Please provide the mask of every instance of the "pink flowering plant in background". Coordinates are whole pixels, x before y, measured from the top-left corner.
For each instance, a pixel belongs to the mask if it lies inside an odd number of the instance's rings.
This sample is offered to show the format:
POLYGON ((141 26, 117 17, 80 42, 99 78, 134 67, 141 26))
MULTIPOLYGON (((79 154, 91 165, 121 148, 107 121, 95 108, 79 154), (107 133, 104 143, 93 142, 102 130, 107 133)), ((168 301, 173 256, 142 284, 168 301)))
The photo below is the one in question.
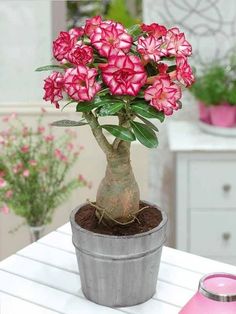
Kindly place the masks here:
POLYGON ((127 220, 131 213, 137 212, 139 199, 139 192, 132 176, 132 170, 129 165, 130 143, 136 140, 148 148, 155 148, 158 144, 157 134, 158 130, 156 126, 150 119, 164 121, 165 116, 169 116, 182 107, 181 100, 183 89, 192 85, 194 81, 194 75, 188 61, 193 49, 185 36, 177 27, 168 29, 164 26, 156 23, 136 25, 126 30, 123 25, 111 20, 103 20, 99 15, 87 20, 85 26, 72 29, 68 32, 61 32, 58 37, 53 43, 53 54, 58 64, 45 66, 37 69, 37 71, 54 70, 44 81, 45 100, 51 102, 56 108, 73 107, 77 113, 82 113, 82 118, 79 122, 79 114, 75 115, 75 121, 56 121, 54 125, 89 125, 100 147, 106 155, 109 170, 98 191, 96 202, 99 208, 110 208, 110 216, 127 220), (123 195, 114 192, 112 199, 108 195, 113 193, 110 188, 109 182, 113 184, 112 177, 115 168, 120 170, 120 181, 123 185, 123 195), (112 116, 111 124, 102 123, 103 117, 112 116), (114 136, 113 140, 106 136, 107 132, 114 136), (122 176, 128 178, 126 184, 122 181, 122 176), (60 105, 62 99, 68 102, 60 105), (124 199, 123 203, 119 199, 124 199))
POLYGON ((40 117, 36 128, 31 128, 26 125, 15 115, 8 116, 3 118, 5 125, 4 131, 0 132, 0 148, 1 152, 0 159, 0 211, 7 213, 11 210, 16 214, 24 218, 26 222, 29 226, 39 226, 47 224, 51 222, 53 212, 68 196, 73 190, 79 187, 88 186, 88 182, 80 174, 72 179, 68 180, 67 176, 71 168, 75 163, 83 147, 75 149, 74 141, 77 135, 72 131, 67 130, 58 140, 53 136, 51 128, 42 125, 42 121, 44 114, 43 112, 40 117))

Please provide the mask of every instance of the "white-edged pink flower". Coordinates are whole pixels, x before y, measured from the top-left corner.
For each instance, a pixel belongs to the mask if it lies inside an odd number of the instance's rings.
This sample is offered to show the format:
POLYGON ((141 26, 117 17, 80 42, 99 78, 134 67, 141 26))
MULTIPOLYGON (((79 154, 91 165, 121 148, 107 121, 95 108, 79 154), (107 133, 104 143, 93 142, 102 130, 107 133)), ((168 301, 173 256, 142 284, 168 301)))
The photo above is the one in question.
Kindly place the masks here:
POLYGON ((128 53, 131 47, 132 43, 132 38, 120 23, 110 21, 106 21, 101 23, 100 25, 96 27, 90 37, 92 45, 96 48, 101 56, 108 57, 114 55, 128 53))
POLYGON ((8 214, 10 211, 9 207, 5 204, 4 203, 2 207, 0 207, 0 212, 3 212, 4 214, 8 214))
POLYGON ((64 86, 64 81, 62 73, 57 72, 53 72, 52 74, 47 77, 44 81, 45 82, 44 86, 45 94, 43 98, 44 100, 49 101, 54 104, 56 108, 59 108, 59 103, 57 102, 63 98, 62 94, 63 84, 64 86))
POLYGON ((176 76, 177 80, 187 87, 191 86, 194 82, 195 79, 193 74, 191 66, 188 63, 186 58, 181 56, 176 58, 176 76))
POLYGON ((150 60, 152 60, 155 62, 159 61, 164 54, 163 55, 162 46, 163 42, 162 39, 155 38, 154 36, 150 36, 146 37, 140 37, 138 40, 137 51, 142 55, 143 59, 147 62, 150 60))
POLYGON ((84 45, 81 43, 78 44, 74 46, 74 47, 68 55, 67 58, 67 60, 71 63, 75 65, 81 65, 79 64, 85 65, 92 62, 93 60, 93 50, 91 46, 84 45))
POLYGON ((155 81, 152 86, 148 87, 145 91, 144 98, 145 96, 145 100, 150 101, 150 104, 157 109, 157 110, 162 111, 167 115, 171 115, 173 112, 173 110, 177 110, 179 109, 179 105, 178 101, 179 101, 182 95, 180 87, 171 81, 169 76, 164 74, 163 75, 159 75, 159 76, 155 81))
POLYGON ((94 68, 89 68, 83 65, 79 65, 75 68, 73 68, 67 69, 64 78, 64 88, 66 93, 73 99, 79 101, 89 101, 93 99, 93 98, 96 94, 101 88, 100 83, 99 85, 96 81, 96 77, 98 73, 96 69, 94 68))
POLYGON ((24 153, 28 153, 30 148, 29 145, 23 145, 21 148, 21 152, 24 153))
POLYGON ((75 38, 77 39, 84 35, 84 31, 83 27, 77 27, 73 28, 69 30, 69 34, 71 38, 75 38))
POLYGON ((90 36, 97 27, 102 23, 102 19, 101 16, 93 16, 95 17, 86 20, 85 29, 85 31, 84 29, 86 35, 89 36, 90 36))
POLYGON ((30 173, 29 169, 25 169, 22 174, 23 174, 24 177, 29 177, 30 173))
POLYGON ((185 37, 184 33, 180 33, 179 28, 175 27, 168 30, 164 40, 164 46, 166 50, 166 54, 169 56, 190 56, 192 53, 192 48, 188 41, 185 38, 185 37))
POLYGON ((166 35, 167 31, 166 27, 162 25, 156 24, 158 23, 153 23, 149 25, 143 23, 140 27, 142 31, 147 33, 147 34, 156 37, 154 38, 158 38, 166 35))
POLYGON ((107 64, 101 64, 100 67, 102 71, 102 76, 103 80, 110 90, 113 95, 129 95, 136 96, 142 86, 146 83, 147 75, 145 70, 142 64, 140 59, 136 56, 125 55, 123 56, 114 56, 110 57, 107 64))
POLYGON ((0 178, 0 188, 5 188, 7 186, 7 182, 1 177, 0 178))
POLYGON ((73 47, 74 47, 78 40, 78 37, 80 33, 78 30, 79 29, 73 29, 69 31, 71 32, 60 32, 60 33, 58 37, 54 42, 53 40, 53 54, 55 58, 59 61, 64 61, 64 59, 67 59, 68 53, 70 53, 73 47))

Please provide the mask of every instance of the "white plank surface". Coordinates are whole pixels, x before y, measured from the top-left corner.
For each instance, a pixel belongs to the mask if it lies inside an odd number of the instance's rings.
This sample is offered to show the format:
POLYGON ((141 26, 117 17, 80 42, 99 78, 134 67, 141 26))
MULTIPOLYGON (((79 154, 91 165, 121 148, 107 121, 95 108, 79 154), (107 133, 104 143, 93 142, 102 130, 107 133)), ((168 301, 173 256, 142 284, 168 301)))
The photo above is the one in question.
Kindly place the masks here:
POLYGON ((71 239, 71 229, 68 223, 54 232, 42 238, 37 242, 21 250, 0 263, 0 286, 1 314, 13 314, 18 313, 31 314, 52 314, 56 313, 67 314, 81 313, 84 314, 113 314, 119 313, 142 314, 177 314, 181 308, 192 296, 197 289, 199 280, 205 273, 216 271, 222 271, 236 273, 236 267, 179 251, 164 246, 158 280, 157 291, 153 298, 146 303, 131 307, 118 309, 112 309, 97 305, 85 299, 81 290, 80 284, 80 280, 74 248, 71 239))

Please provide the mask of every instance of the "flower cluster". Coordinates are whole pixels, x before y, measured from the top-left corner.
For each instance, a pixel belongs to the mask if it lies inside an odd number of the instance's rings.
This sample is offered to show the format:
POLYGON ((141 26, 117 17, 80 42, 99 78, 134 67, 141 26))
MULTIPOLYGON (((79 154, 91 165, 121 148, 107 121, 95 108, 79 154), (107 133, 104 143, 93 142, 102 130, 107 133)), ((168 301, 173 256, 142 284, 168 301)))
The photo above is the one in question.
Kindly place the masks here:
POLYGON ((8 213, 10 208, 18 215, 24 217, 29 225, 33 226, 46 224, 50 221, 53 211, 68 195, 72 190, 80 186, 88 186, 88 183, 81 174, 65 183, 64 180, 72 166, 74 165, 82 148, 76 150, 73 141, 74 135, 71 131, 64 133, 59 139, 55 139, 51 132, 50 127, 48 134, 45 127, 41 123, 44 113, 40 117, 37 127, 34 129, 28 127, 15 115, 4 117, 3 121, 6 125, 5 130, 0 133, 0 148, 1 152, 0 159, 0 212, 8 213))
POLYGON ((59 62, 58 68, 60 72, 53 72, 45 81, 45 100, 49 100, 59 109, 59 102, 63 97, 63 93, 71 99, 79 103, 84 102, 93 102, 97 96, 105 90, 113 97, 123 96, 129 99, 142 98, 151 106, 167 115, 171 114, 180 107, 181 91, 182 86, 189 87, 194 81, 194 76, 187 59, 192 54, 192 49, 184 34, 176 27, 168 29, 164 26, 154 23, 149 25, 143 24, 131 30, 127 30, 119 23, 109 20, 103 21, 99 15, 87 20, 85 26, 73 29, 68 32, 61 32, 59 36, 53 43, 53 55, 59 62))

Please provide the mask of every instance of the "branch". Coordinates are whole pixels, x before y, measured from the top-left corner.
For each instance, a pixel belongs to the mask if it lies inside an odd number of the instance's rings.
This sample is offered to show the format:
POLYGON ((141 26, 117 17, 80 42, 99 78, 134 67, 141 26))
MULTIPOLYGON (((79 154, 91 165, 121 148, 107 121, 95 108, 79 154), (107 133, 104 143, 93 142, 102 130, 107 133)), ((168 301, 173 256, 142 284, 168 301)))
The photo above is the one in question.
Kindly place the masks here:
POLYGON ((104 135, 100 126, 97 120, 92 112, 87 112, 89 113, 84 113, 84 116, 91 128, 93 134, 98 144, 103 151, 106 155, 110 154, 113 150, 112 146, 108 141, 104 135))

